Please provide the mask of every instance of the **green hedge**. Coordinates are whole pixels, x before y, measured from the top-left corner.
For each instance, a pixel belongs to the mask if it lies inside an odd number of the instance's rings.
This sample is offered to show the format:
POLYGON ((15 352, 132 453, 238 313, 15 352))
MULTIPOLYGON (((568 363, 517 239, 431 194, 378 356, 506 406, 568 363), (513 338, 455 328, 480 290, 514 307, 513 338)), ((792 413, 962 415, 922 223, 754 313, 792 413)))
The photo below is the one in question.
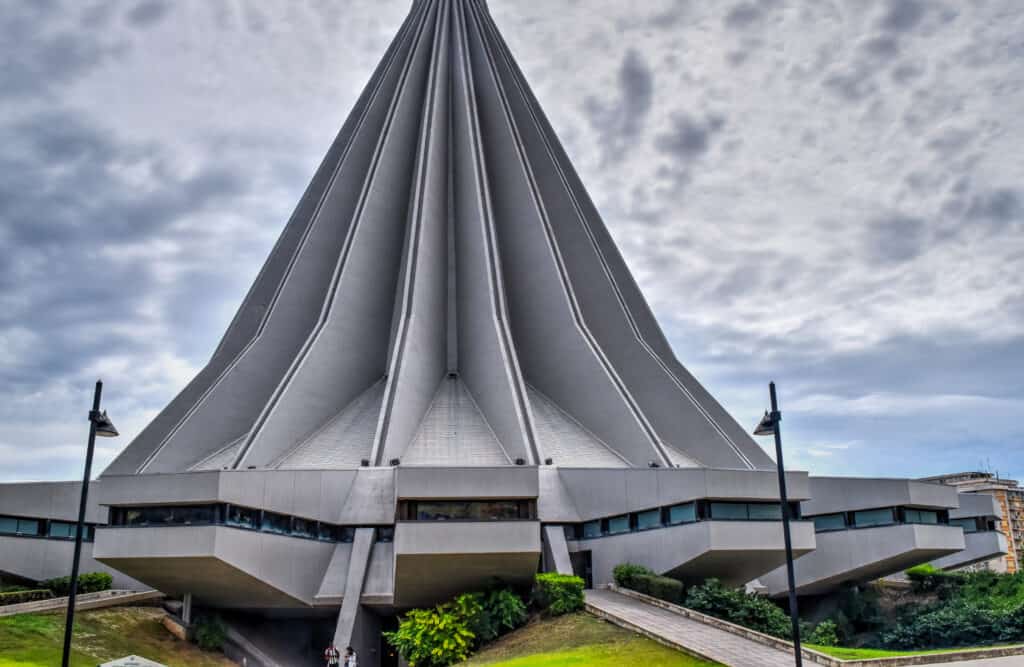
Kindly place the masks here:
POLYGON ((533 601, 541 609, 546 611, 549 615, 556 616, 580 610, 584 605, 584 581, 579 577, 555 573, 542 573, 535 576, 535 586, 533 592, 533 601))
POLYGON ((635 589, 635 577, 643 575, 653 575, 657 574, 645 566, 629 563, 628 562, 617 565, 613 568, 613 579, 618 586, 631 589, 635 589))
MULTIPOLYGON (((99 572, 80 574, 78 580, 77 594, 91 593, 109 590, 112 585, 112 578, 110 574, 99 572)), ((55 596, 60 597, 68 596, 70 592, 70 577, 66 576, 41 582, 42 586, 52 591, 55 596)))
POLYGON ((202 649, 206 651, 221 651, 227 638, 227 629, 220 617, 216 615, 205 615, 196 620, 194 638, 195 643, 202 649))
POLYGON ((791 622, 788 614, 769 600, 760 596, 724 586, 719 580, 712 578, 706 580, 702 585, 690 587, 686 597, 685 606, 700 612, 767 634, 786 639, 791 638, 792 632, 791 622))
POLYGON ((983 645, 1001 642, 1024 642, 1024 603, 1013 608, 1003 609, 983 606, 973 602, 957 601, 914 616, 882 635, 882 643, 890 648, 904 649, 951 648, 983 645))
POLYGON ((50 589, 36 589, 34 590, 12 591, 13 592, 0 593, 0 606, 9 605, 48 599, 55 597, 50 589))
POLYGON ((675 604, 681 604, 684 596, 684 587, 681 581, 667 577, 650 574, 639 574, 633 576, 633 584, 630 588, 644 594, 675 604))

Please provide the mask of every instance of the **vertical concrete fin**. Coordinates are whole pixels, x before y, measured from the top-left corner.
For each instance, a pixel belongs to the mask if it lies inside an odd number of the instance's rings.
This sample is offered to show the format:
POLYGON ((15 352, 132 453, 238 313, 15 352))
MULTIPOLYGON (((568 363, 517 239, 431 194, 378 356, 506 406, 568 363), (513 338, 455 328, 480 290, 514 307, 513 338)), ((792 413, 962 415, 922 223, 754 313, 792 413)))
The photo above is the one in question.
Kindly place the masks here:
POLYGON ((560 574, 574 574, 563 527, 559 525, 544 525, 543 530, 545 557, 549 561, 545 564, 549 571, 554 571, 560 574))
POLYGON ((353 634, 361 609, 361 597, 365 578, 373 547, 376 528, 356 528, 348 565, 348 571, 343 593, 342 604, 339 614, 334 637, 334 642, 337 647, 344 648, 352 643, 353 634))
MULTIPOLYGON (((321 203, 341 164, 352 150, 356 132, 374 124, 372 106, 381 96, 390 97, 389 87, 395 68, 412 37, 418 12, 409 14, 363 91, 352 111, 330 147, 269 256, 209 362, 193 379, 133 440, 106 469, 103 474, 129 474, 141 471, 188 416, 192 414, 203 399, 259 334, 287 276, 291 273, 300 249, 311 230, 321 203)), ((197 451, 192 457, 193 462, 202 457, 205 452, 197 451)), ((226 443, 210 447, 210 452, 226 443)))
MULTIPOLYGON (((406 85, 402 86, 365 176, 353 215, 349 233, 337 256, 328 299, 320 314, 319 323, 254 426, 247 450, 236 464, 265 466, 278 459, 283 452, 307 438, 313 431, 348 404, 385 372, 387 341, 407 225, 408 199, 394 196, 413 187, 414 175, 409 157, 421 128, 421 114, 428 92, 427 75, 434 32, 434 24, 423 27, 410 59, 406 85)), ((436 9, 426 18, 436 23, 436 9)))
POLYGON ((482 135, 487 137, 484 151, 500 249, 513 335, 525 378, 634 465, 645 466, 652 460, 667 465, 668 461, 657 445, 656 435, 586 327, 563 259, 551 229, 552 221, 542 199, 502 82, 486 49, 478 10, 464 4, 471 68, 482 135))
POLYGON ((380 416, 373 459, 378 462, 401 457, 421 421, 448 366, 447 313, 448 281, 448 181, 447 158, 449 117, 448 65, 450 24, 449 0, 441 0, 438 4, 425 101, 422 108, 407 223, 403 277, 404 283, 399 285, 401 306, 390 358, 384 404, 380 416))
POLYGON ((458 260, 455 292, 457 300, 458 354, 460 376, 509 456, 535 463, 542 460, 534 434, 526 390, 509 325, 504 283, 499 261, 494 215, 491 201, 475 92, 470 65, 463 3, 455 7, 452 70, 452 145, 453 179, 460 186, 454 190, 455 247, 458 260))

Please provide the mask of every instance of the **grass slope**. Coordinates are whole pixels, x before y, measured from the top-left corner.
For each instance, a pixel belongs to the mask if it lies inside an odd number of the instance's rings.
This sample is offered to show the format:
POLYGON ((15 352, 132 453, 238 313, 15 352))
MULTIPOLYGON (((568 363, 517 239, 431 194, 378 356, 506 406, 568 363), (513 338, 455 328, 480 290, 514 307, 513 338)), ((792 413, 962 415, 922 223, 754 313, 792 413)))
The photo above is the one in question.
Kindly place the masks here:
POLYGON ((554 667, 558 666, 617 667, 623 665, 642 665, 646 667, 711 667, 716 664, 691 657, 585 613, 577 613, 549 620, 534 622, 504 637, 471 658, 465 665, 490 665, 494 667, 554 667))
MULTIPOLYGON (((234 664, 219 654, 207 653, 190 644, 179 641, 167 632, 160 622, 163 612, 154 608, 136 607, 124 607, 81 612, 77 613, 72 647, 73 651, 71 663, 74 667, 94 667, 100 663, 133 654, 174 667, 225 667, 234 664)), ((0 667, 54 666, 60 664, 63 641, 64 618, 62 614, 24 614, 0 618, 0 667)))
POLYGON ((867 648, 850 648, 807 645, 812 649, 840 659, 851 660, 860 660, 864 659, 937 654, 967 651, 980 651, 990 648, 997 648, 994 646, 989 646, 968 648, 938 649, 916 651, 910 650, 904 651, 867 648))

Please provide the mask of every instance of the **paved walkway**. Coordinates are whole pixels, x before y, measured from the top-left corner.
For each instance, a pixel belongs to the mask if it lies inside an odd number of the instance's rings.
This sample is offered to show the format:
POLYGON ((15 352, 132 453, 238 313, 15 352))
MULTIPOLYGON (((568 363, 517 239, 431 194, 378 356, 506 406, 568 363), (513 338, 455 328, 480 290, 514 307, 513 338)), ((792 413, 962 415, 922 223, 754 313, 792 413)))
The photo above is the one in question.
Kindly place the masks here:
MULTIPOLYGON (((961 661, 950 663, 942 663, 940 664, 950 665, 954 667, 1022 667, 1024 664, 1024 656, 1011 656, 1007 657, 982 659, 976 660, 961 661)), ((920 667, 926 667, 929 665, 937 666, 941 663, 925 663, 920 667)))
MULTIPOLYGON (((660 638, 671 644, 689 649, 730 667, 792 667, 794 661, 792 653, 772 648, 680 615, 609 590, 600 589, 586 591, 586 604, 601 614, 609 616, 630 627, 660 638)), ((804 665, 815 664, 805 659, 804 665)))

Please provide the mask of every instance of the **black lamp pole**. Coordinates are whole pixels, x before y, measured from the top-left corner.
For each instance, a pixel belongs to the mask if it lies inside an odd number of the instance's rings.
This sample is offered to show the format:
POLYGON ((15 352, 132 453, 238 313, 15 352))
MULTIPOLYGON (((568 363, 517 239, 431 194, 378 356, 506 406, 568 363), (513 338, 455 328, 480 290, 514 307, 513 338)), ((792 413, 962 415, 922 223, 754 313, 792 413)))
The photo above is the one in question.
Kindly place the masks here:
POLYGON ((90 427, 82 486, 69 591, 62 659, 62 667, 68 667, 70 658, 73 625, 78 582, 79 565, 82 545, 92 462, 96 437, 99 429, 99 434, 108 437, 116 436, 117 432, 105 413, 99 410, 102 391, 102 381, 96 380, 92 409, 89 413, 90 427))
MULTIPOLYGON (((771 412, 761 424, 767 426, 764 421, 770 421, 772 432, 774 436, 780 496, 782 506, 783 526, 788 584, 789 604, 792 627, 792 631, 795 654, 795 663, 797 667, 802 667, 802 653, 799 622, 798 605, 795 582, 790 524, 790 508, 787 495, 780 427, 781 413, 778 408, 775 383, 770 381, 769 387, 771 407, 771 412)), ((766 434, 759 426, 760 434, 766 434)))

